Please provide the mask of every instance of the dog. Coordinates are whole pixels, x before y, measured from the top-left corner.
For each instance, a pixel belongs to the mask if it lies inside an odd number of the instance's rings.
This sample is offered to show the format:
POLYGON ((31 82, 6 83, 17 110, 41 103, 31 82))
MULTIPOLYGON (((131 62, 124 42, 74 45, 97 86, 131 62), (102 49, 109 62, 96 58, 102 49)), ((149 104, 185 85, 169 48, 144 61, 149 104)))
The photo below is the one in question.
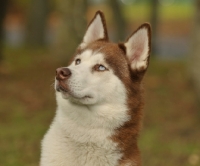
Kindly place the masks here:
POLYGON ((139 132, 141 127, 143 104, 143 95, 142 80, 149 64, 151 33, 151 28, 148 23, 144 23, 135 31, 130 35, 124 43, 115 43, 109 42, 104 14, 100 11, 97 11, 94 17, 89 24, 82 42, 78 47, 73 59, 67 67, 61 67, 56 70, 55 85, 57 105, 57 109, 55 117, 48 131, 45 135, 42 142, 42 148, 40 166, 141 166, 140 154, 137 143, 139 132))

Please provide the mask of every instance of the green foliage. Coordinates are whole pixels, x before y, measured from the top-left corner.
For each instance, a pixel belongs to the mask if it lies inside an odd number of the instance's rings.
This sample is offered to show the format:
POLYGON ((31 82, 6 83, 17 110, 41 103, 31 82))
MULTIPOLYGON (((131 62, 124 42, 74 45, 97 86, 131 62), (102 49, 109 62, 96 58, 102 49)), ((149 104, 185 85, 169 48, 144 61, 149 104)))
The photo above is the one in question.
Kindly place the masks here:
MULTIPOLYGON (((159 16, 158 16, 160 20, 186 20, 191 19, 194 14, 194 6, 191 4, 181 4, 183 5, 178 4, 174 4, 174 5, 167 6, 163 6, 159 5, 159 16)), ((133 22, 133 20, 150 20, 151 14, 151 9, 149 4, 138 4, 134 5, 124 6, 124 11, 125 17, 129 20, 127 21, 133 22)))

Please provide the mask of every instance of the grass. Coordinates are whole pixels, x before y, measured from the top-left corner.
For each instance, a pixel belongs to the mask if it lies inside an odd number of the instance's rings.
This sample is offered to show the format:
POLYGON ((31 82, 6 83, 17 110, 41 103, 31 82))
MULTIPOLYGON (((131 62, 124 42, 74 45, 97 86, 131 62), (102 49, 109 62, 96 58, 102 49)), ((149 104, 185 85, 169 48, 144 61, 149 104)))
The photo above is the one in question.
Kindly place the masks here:
POLYGON ((56 66, 58 66, 52 58, 43 50, 36 51, 18 50, 6 51, 5 63, 1 66, 0 83, 1 88, 0 93, 0 129, 1 133, 0 138, 0 159, 2 166, 18 166, 29 165, 34 166, 38 165, 40 148, 40 142, 44 133, 49 125, 54 113, 55 108, 54 93, 52 85, 56 66))
POLYGON ((180 165, 184 166, 195 165, 199 165, 199 159, 195 160, 191 160, 191 156, 194 155, 200 157, 199 128, 199 122, 198 111, 196 100, 194 96, 194 90, 190 84, 187 69, 187 63, 183 61, 169 62, 171 61, 152 61, 149 71, 145 80, 146 94, 146 104, 144 124, 144 129, 141 136, 141 148, 143 152, 144 165, 164 166, 165 165, 180 165))
MULTIPOLYGON (((54 91, 52 85, 54 77, 55 69, 62 64, 45 50, 7 50, 5 54, 5 61, 0 68, 0 115, 0 165, 5 166, 37 166, 39 161, 40 151, 40 142, 50 123, 55 113, 56 104, 54 97, 54 91)), ((200 144, 199 140, 200 136, 199 127, 200 123, 197 110, 197 104, 195 99, 193 90, 188 80, 187 63, 184 61, 164 61, 152 59, 149 70, 146 75, 145 79, 146 99, 144 125, 140 139, 140 147, 142 154, 144 165, 153 166, 173 166, 177 165, 186 166, 199 165, 200 149, 200 144)))

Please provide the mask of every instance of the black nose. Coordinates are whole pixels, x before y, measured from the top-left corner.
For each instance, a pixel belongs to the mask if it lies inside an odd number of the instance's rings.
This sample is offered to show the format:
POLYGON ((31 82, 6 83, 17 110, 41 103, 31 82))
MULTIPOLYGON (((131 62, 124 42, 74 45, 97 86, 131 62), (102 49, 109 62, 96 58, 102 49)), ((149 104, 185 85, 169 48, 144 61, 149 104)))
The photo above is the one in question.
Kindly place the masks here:
POLYGON ((71 74, 71 72, 69 68, 59 68, 57 69, 56 70, 56 79, 59 80, 64 80, 69 78, 71 74))

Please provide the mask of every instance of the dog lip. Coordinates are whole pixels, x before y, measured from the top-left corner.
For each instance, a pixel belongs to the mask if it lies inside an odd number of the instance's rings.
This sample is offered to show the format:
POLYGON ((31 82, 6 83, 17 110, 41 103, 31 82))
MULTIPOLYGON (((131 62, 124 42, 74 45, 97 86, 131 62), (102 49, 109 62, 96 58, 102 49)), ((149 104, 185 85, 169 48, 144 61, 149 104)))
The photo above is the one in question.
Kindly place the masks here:
POLYGON ((56 87, 56 91, 61 92, 60 87, 56 87))
POLYGON ((59 81, 57 86, 56 89, 58 92, 68 92, 68 90, 66 89, 68 89, 64 84, 62 81, 59 81))
POLYGON ((61 86, 59 86, 56 90, 59 92, 63 91, 64 92, 68 92, 66 89, 61 86))
POLYGON ((87 95, 81 98, 82 99, 91 99, 92 97, 87 95))

